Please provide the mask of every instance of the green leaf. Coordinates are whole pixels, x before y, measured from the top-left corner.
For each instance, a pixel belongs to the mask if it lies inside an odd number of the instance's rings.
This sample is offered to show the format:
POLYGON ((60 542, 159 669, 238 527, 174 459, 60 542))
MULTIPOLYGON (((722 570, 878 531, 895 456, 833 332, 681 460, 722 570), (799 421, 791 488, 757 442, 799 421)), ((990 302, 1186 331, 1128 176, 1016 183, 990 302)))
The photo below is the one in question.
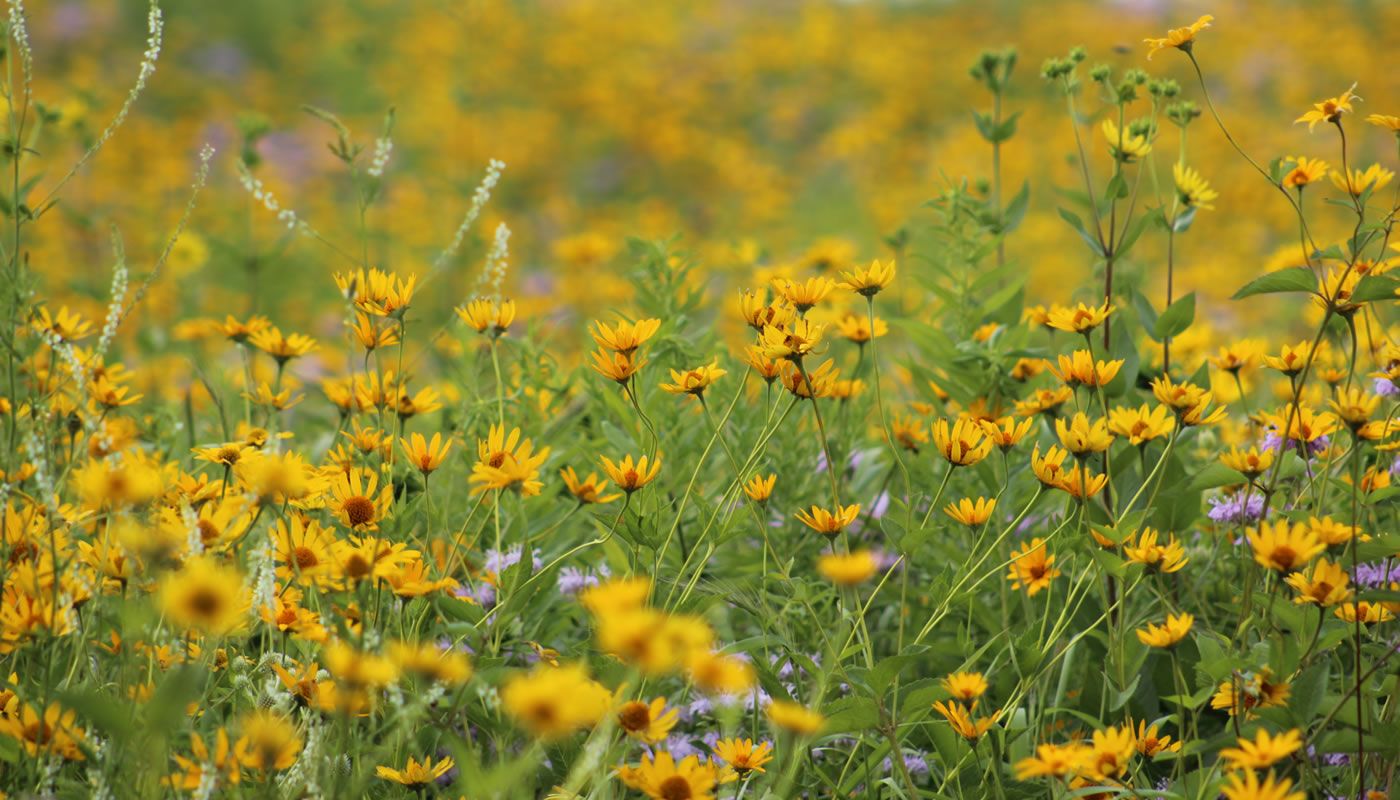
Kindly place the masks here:
POLYGON ((1027 211, 1029 198, 1029 181, 1024 181, 1022 187, 1011 199, 1002 215, 999 233, 1007 234, 1019 227, 1027 211))
POLYGON ((1134 307, 1138 314, 1141 323, 1146 332, 1156 340, 1161 341, 1153 334, 1157 323, 1158 315, 1151 303, 1141 292, 1133 287, 1131 296, 1134 307))
POLYGON ((1058 212, 1061 217, 1073 227, 1096 255, 1103 257, 1104 253, 1097 239, 1088 232, 1079 216, 1073 212, 1063 208, 1057 208, 1058 212))
POLYGON ((1329 662, 1324 661, 1304 671, 1292 681, 1288 706, 1299 726, 1304 728, 1314 719, 1325 697, 1329 676, 1329 662))
POLYGON ((103 731, 113 736, 126 737, 132 733, 133 727, 130 711, 131 707, 94 687, 86 687, 58 692, 58 699, 61 705, 74 711, 103 731))
POLYGON ((878 726, 879 722, 878 710, 873 700, 867 697, 848 697, 837 700, 821 710, 828 718, 822 733, 828 734, 869 730, 878 726))
POLYGON ((1156 215, 1155 210, 1142 213, 1128 225, 1115 249, 1115 257, 1120 258, 1128 252, 1138 240, 1156 215))
POLYGON ((1352 294, 1350 302, 1355 303, 1361 303, 1382 300, 1397 300, 1396 293, 1400 286, 1400 280, 1386 276, 1378 275, 1374 275, 1361 278, 1352 294))
POLYGON ((1173 222, 1173 231, 1177 233, 1187 232, 1196 218, 1197 208, 1193 206, 1189 208, 1185 211, 1177 215, 1173 222))
POLYGON ((1175 300, 1162 314, 1156 321, 1154 328, 1155 338, 1159 341, 1167 338, 1176 336, 1185 331, 1194 321, 1196 302, 1195 293, 1193 292, 1175 300))
POLYGON ((1217 461, 1211 464, 1194 476, 1187 487, 1188 491, 1196 491, 1230 485, 1245 483, 1247 478, 1241 473, 1217 461))
POLYGON ((1291 267, 1266 274, 1248 283, 1234 294, 1230 299, 1237 300, 1260 294, 1296 292, 1314 292, 1316 280, 1312 272, 1304 267, 1291 267))

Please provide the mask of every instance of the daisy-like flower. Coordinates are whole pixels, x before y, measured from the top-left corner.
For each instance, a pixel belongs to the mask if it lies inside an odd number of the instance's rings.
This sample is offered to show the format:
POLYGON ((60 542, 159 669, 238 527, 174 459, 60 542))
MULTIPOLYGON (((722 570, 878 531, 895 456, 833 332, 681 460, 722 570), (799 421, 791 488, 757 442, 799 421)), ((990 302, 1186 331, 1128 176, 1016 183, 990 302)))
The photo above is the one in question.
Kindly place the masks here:
POLYGON ((1032 425, 1032 420, 1028 418, 1018 422, 1012 417, 1002 417, 994 421, 990 420, 979 420, 978 424, 991 442, 1005 452, 1020 442, 1029 431, 1032 425))
POLYGON ((1252 447, 1247 451, 1243 451, 1233 445, 1229 452, 1221 454, 1220 459, 1221 463, 1228 467, 1244 474, 1248 479, 1253 480, 1268 471, 1274 462, 1275 450, 1267 449, 1261 453, 1257 447, 1252 447))
POLYGON ((635 770, 636 787, 653 800, 714 800, 713 789, 719 780, 718 767, 708 760, 702 763, 697 755, 689 755, 677 763, 670 752, 660 751, 655 757, 643 756, 642 762, 635 770))
POLYGON ((1346 173, 1335 171, 1330 172, 1329 176, 1333 184, 1340 190, 1355 196, 1359 196, 1369 190, 1376 191, 1387 185, 1394 177, 1394 173, 1378 164, 1373 164, 1364 170, 1353 169, 1346 173))
POLYGON ((712 749, 716 757, 723 761, 742 778, 752 771, 764 772, 763 765, 771 761, 773 748, 771 742, 764 742, 756 746, 752 739, 742 739, 736 738, 719 740, 712 749))
POLYGON ((309 337, 299 334, 284 335, 276 326, 269 326, 258 331, 249 337, 249 343, 269 354, 280 366, 292 359, 305 355, 318 347, 317 343, 309 337))
POLYGON ((775 726, 799 735, 808 736, 818 733, 826 724, 826 718, 818 712, 794 702, 775 700, 768 706, 767 715, 775 726))
POLYGON ((242 622, 250 603, 242 577, 234 570, 221 566, 208 557, 186 559, 181 569, 166 578, 161 591, 161 605, 167 617, 180 626, 196 628, 214 635, 222 635, 234 629, 242 622))
MULTIPOLYGON (((1182 742, 1172 742, 1170 735, 1159 735, 1157 725, 1147 726, 1146 720, 1138 722, 1135 744, 1139 753, 1145 757, 1151 758, 1162 752, 1181 752, 1182 742)), ((1131 729, 1131 718, 1127 725, 1131 729)))
POLYGON ((1085 765, 1088 776, 1100 781, 1117 778, 1126 774, 1137 751, 1133 729, 1129 726, 1125 725, 1120 727, 1111 727, 1093 732, 1091 750, 1086 759, 1085 765))
POLYGON ((739 656, 719 654, 709 650, 700 650, 692 653, 686 664, 686 669, 691 680, 698 686, 708 692, 720 694, 737 694, 748 691, 755 686, 757 680, 753 667, 739 656))
POLYGON ((761 332, 766 326, 782 327, 791 323, 796 317, 796 309, 784 299, 770 304, 765 297, 747 289, 740 297, 740 314, 746 323, 756 331, 761 332))
POLYGON ((1082 334, 1087 333, 1103 323, 1114 310, 1114 306, 1106 302, 1102 305, 1090 307, 1080 303, 1074 308, 1056 306, 1049 312, 1047 325, 1053 329, 1082 334))
POLYGON ((800 360, 812 352, 822 342, 824 327, 805 318, 800 318, 783 327, 769 326, 763 328, 758 345, 764 357, 776 360, 800 360))
POLYGON ((1273 523, 1262 521, 1258 528, 1247 529, 1246 536, 1253 550, 1256 562, 1269 569, 1281 572, 1290 572, 1300 567, 1321 553, 1327 547, 1307 524, 1299 523, 1290 524, 1286 519, 1273 523))
POLYGON ((595 352, 591 354, 593 361, 589 366, 596 372, 620 384, 624 384, 644 366, 649 362, 634 352, 627 353, 600 348, 595 352))
POLYGON ((875 317, 873 330, 868 315, 849 313, 840 317, 837 322, 841 335, 850 341, 862 345, 868 342, 873 338, 886 336, 888 332, 888 325, 883 319, 875 317))
POLYGON ((336 475, 331 481, 330 488, 332 498, 328 506, 346 527, 356 530, 377 530, 379 522, 387 516, 393 501, 393 487, 387 484, 376 494, 378 487, 378 472, 367 467, 336 475))
POLYGON ((1052 373, 1069 387, 1073 388, 1081 385, 1094 387, 1107 385, 1116 376, 1124 362, 1123 360, 1095 362, 1089 350, 1076 350, 1070 355, 1061 354, 1058 358, 1058 370, 1056 364, 1046 360, 1045 364, 1052 373))
POLYGON ((304 394, 299 394, 292 398, 291 389, 284 389, 279 392, 273 392, 272 388, 265 382, 260 382, 254 393, 244 392, 241 396, 248 399, 257 405, 278 410, 286 410, 300 403, 304 398, 304 394))
POLYGON ((1168 614, 1165 623, 1161 625, 1149 623, 1145 629, 1137 629, 1135 632, 1141 643, 1150 647, 1163 648, 1169 648, 1174 646, 1182 640, 1190 631, 1194 622, 1193 614, 1168 614))
POLYGON ((1062 575, 1061 571, 1053 567, 1055 556, 1048 553, 1044 539, 1035 536, 1030 543, 1022 542, 1020 552, 1012 550, 1013 559, 1007 578, 1012 581, 1012 589, 1026 588, 1028 596, 1033 596, 1043 589, 1049 587, 1052 580, 1062 575))
POLYGON ((655 318, 640 320, 634 323, 619 319, 613 327, 602 321, 595 322, 596 329, 592 331, 592 336, 600 347, 626 355, 632 353, 658 331, 661 321, 655 318))
POLYGON ((963 498, 955 504, 951 503, 943 509, 949 516, 969 526, 974 527, 980 525, 990 517, 996 504, 996 500, 980 497, 975 500, 968 498, 963 498))
POLYGON ((1254 740, 1242 737, 1237 739, 1238 748, 1223 748, 1218 755, 1229 763, 1229 768, 1238 770, 1267 768, 1302 748, 1301 732, 1296 728, 1272 737, 1266 729, 1260 727, 1254 740))
POLYGON ((832 553, 824 554, 819 558, 817 566, 819 573, 834 583, 844 586, 854 586, 869 580, 878 570, 878 564, 872 554, 865 549, 858 552, 838 554, 832 553))
POLYGON ((764 380, 770 386, 781 374, 781 364, 786 362, 776 361, 766 356, 762 348, 757 345, 750 344, 745 346, 744 359, 764 380))
POLYGON ((453 309, 460 320, 479 333, 485 334, 494 339, 506 333, 515 319, 516 309, 514 301, 506 300, 498 304, 492 300, 484 298, 478 298, 461 307, 453 309))
POLYGON ((619 494, 605 495, 603 483, 594 472, 590 472, 581 482, 572 467, 564 467, 560 473, 569 491, 578 501, 580 505, 595 503, 606 503, 623 496, 619 494))
POLYGON ((620 462, 615 463, 605 456, 600 456, 604 470, 615 484, 629 495, 653 480, 659 472, 661 457, 659 453, 648 467, 648 457, 642 455, 634 465, 632 456, 628 454, 620 462))
POLYGON ((990 717, 973 720, 966 705, 958 703, 946 703, 936 700, 932 705, 950 724, 955 732, 969 741, 974 741, 984 735, 996 721, 1000 715, 1000 711, 993 713, 990 717))
POLYGON ((85 760, 85 756, 78 744, 86 740, 86 731, 76 725, 76 712, 72 710, 65 711, 56 703, 49 704, 42 714, 26 703, 19 703, 12 694, 4 715, 0 715, 0 733, 16 741, 33 758, 52 755, 71 761, 85 760))
POLYGON ((224 323, 214 322, 214 328, 228 339, 238 344, 243 344, 253 335, 265 329, 271 325, 270 321, 265 317, 260 315, 254 315, 248 318, 246 322, 242 322, 231 315, 227 315, 224 323))
POLYGON ((1136 546, 1125 544, 1124 555, 1133 562, 1144 564, 1150 570, 1171 573, 1181 570, 1189 560, 1185 555, 1185 549, 1173 535, 1169 535, 1166 543, 1158 545, 1158 532, 1151 528, 1143 528, 1136 546))
POLYGON ((1291 687, 1287 680, 1274 680, 1269 667, 1262 667, 1255 672, 1234 672, 1230 680, 1220 684, 1211 701, 1211 708, 1227 710, 1232 717, 1243 710, 1247 718, 1254 718, 1254 709, 1281 706, 1286 704, 1291 693, 1291 687))
POLYGON ((193 448, 196 458, 200 460, 230 468, 238 464, 241 459, 251 453, 257 453, 257 449, 242 442, 230 442, 215 447, 199 448, 193 448))
POLYGON ((242 780, 242 770, 236 759, 232 758, 231 743, 226 729, 220 727, 216 733, 215 746, 212 752, 198 733, 190 733, 191 759, 177 754, 173 756, 181 770, 163 778, 161 784, 192 792, 207 780, 206 772, 212 773, 213 785, 217 785, 222 778, 227 784, 236 785, 242 780))
POLYGON ((841 286, 865 297, 872 297, 891 283, 895 276, 896 266, 894 259, 882 264, 879 260, 874 260, 868 267, 840 273, 843 279, 841 286))
POLYGON ((806 369, 804 374, 791 359, 779 363, 779 376, 783 385, 792 394, 799 399, 826 398, 836 396, 840 370, 835 368, 833 359, 828 359, 815 369, 806 369))
POLYGON ((1389 621, 1395 618, 1395 614, 1387 608, 1385 603, 1375 603, 1367 601, 1361 601, 1357 603, 1346 603, 1335 609, 1334 614, 1339 618, 1350 624, 1355 624, 1358 620, 1367 624, 1389 621))
POLYGON ((1400 116, 1389 115, 1371 114, 1366 117, 1366 122, 1380 127, 1388 129, 1400 136, 1400 116))
POLYGON ((932 428, 934 442, 940 454, 954 467, 975 465, 984 459, 991 451, 993 443, 974 419, 959 418, 950 425, 947 419, 940 419, 932 428))
POLYGON ((1111 119, 1104 119, 1101 124, 1101 129, 1106 141, 1111 156, 1117 160, 1126 163, 1134 163, 1140 158, 1150 153, 1152 148, 1151 143, 1145 135, 1135 135, 1119 128, 1117 124, 1111 119))
POLYGON ((659 387, 670 393, 677 394, 689 394, 702 399, 704 391, 717 379, 728 372, 718 368, 717 360, 708 365, 699 367, 683 372, 670 370, 673 383, 661 383, 659 387))
POLYGON ((262 771, 266 773, 291 767, 300 755, 302 744, 295 727, 287 717, 274 711, 260 710, 243 717, 239 727, 241 735, 234 745, 235 758, 245 767, 262 771))
POLYGON ((777 478, 776 474, 771 474, 766 478, 756 475, 745 484, 744 491, 749 498, 758 503, 766 503, 771 496, 777 478))
POLYGON ((1032 458, 1032 467, 1034 472, 1043 485, 1054 488, 1058 486, 1065 476, 1066 472, 1062 465, 1068 453, 1056 446, 1051 446, 1044 456, 1041 456, 1038 444, 1033 451, 1032 458))
POLYGON ((1242 771, 1228 774, 1227 781, 1220 789, 1226 800, 1306 800, 1306 794, 1300 791, 1296 792, 1291 791, 1293 783, 1289 778, 1277 779, 1271 770, 1261 783, 1257 772, 1250 770, 1242 771))
POLYGON ((1057 419, 1055 423, 1056 432, 1062 445, 1077 458, 1083 459, 1092 453, 1105 451, 1116 438, 1109 432, 1106 419, 1100 418, 1091 423, 1084 413, 1076 413, 1068 424, 1062 419, 1057 419))
POLYGON ((352 336, 361 346, 368 353, 382 347, 388 347, 398 343, 399 339, 396 326, 392 325, 380 326, 368 315, 361 313, 356 315, 357 319, 355 324, 346 323, 351 329, 352 336))
POLYGON ((1330 168, 1327 163, 1319 159, 1311 159, 1304 157, 1294 157, 1286 160, 1294 164, 1281 181, 1283 187, 1295 187, 1300 190, 1305 186, 1320 180, 1328 174, 1330 168))
POLYGON ((960 671, 948 675, 941 679, 941 685, 946 690, 957 700, 965 705, 971 705, 987 691, 989 685, 984 675, 979 672, 972 672, 960 671))
POLYGON ((1339 121, 1342 114, 1353 111, 1351 101, 1358 98, 1353 94, 1356 84, 1337 97, 1327 99, 1314 105, 1313 109, 1306 112, 1295 121, 1295 123, 1307 121, 1309 124, 1310 133, 1319 121, 1333 123, 1339 121))
POLYGON ((1169 48, 1178 48, 1190 54, 1195 38, 1204 28, 1209 27, 1213 19, 1213 15, 1203 15, 1196 22, 1189 26, 1169 30, 1167 36, 1163 38, 1147 38, 1143 41, 1151 46, 1148 52, 1148 60, 1158 51, 1169 48))
POLYGON ((800 510, 796 513, 797 518, 810 528, 817 532, 832 538, 857 519, 861 508, 860 504, 854 504, 845 507, 837 506, 835 513, 829 511, 813 504, 810 511, 800 510))
POLYGON ((451 448, 452 442, 450 438, 443 443, 440 433, 434 433, 430 442, 426 441, 424 435, 414 432, 409 439, 400 438, 400 444, 403 452, 408 461, 426 477, 439 467, 451 448))
POLYGON ((619 727, 629 736, 649 744, 657 744, 666 738, 676 723, 679 712, 676 708, 665 710, 666 699, 658 696, 649 703, 634 700, 624 703, 619 710, 617 715, 619 727))
POLYGON ((1077 741, 1062 745, 1048 743, 1037 746, 1035 756, 1022 759, 1015 764, 1016 780, 1024 780, 1035 777, 1055 777, 1062 778, 1081 769, 1091 754, 1090 747, 1077 741))
POLYGON ((433 782, 447 773, 454 765, 454 761, 450 757, 444 758, 434 764, 431 757, 425 757, 422 763, 417 762, 413 757, 409 757, 406 766, 401 770, 381 765, 376 766, 376 776, 402 785, 416 792, 420 792, 433 782))
POLYGON ((584 668, 578 664, 554 667, 541 661, 529 674, 519 675, 509 680, 501 690, 501 704, 506 713, 539 739, 555 739, 581 729, 592 727, 606 716, 613 705, 613 694, 605 687, 589 678, 584 668))
POLYGON ((1026 398, 1015 403, 1016 414, 1020 416, 1031 417, 1040 413, 1045 413, 1053 415, 1058 412, 1058 408, 1074 396, 1073 390, 1066 386, 1061 386, 1054 389, 1042 389, 1034 391, 1026 398))
POLYGON ((33 330, 62 342, 70 343, 79 341, 91 335, 93 331, 92 324, 76 313, 71 313, 66 306, 62 306, 56 315, 51 315, 47 306, 41 306, 38 310, 38 318, 31 323, 33 330))
POLYGON ((1201 208, 1214 211, 1214 206, 1209 203, 1219 197, 1219 193, 1209 187, 1209 183, 1202 177, 1198 171, 1179 162, 1173 165, 1173 176, 1179 197, 1183 205, 1189 208, 1201 208))
POLYGON ((1128 438, 1129 442, 1135 446, 1142 445, 1149 441, 1169 435, 1175 429, 1176 421, 1170 409, 1160 404, 1152 408, 1144 403, 1136 410, 1124 407, 1116 407, 1110 411, 1108 422, 1109 431, 1128 438))
POLYGON ((774 290, 795 307, 799 314, 804 313, 827 297, 838 286, 834 280, 820 275, 808 279, 805 283, 785 278, 773 278, 772 283, 774 290))

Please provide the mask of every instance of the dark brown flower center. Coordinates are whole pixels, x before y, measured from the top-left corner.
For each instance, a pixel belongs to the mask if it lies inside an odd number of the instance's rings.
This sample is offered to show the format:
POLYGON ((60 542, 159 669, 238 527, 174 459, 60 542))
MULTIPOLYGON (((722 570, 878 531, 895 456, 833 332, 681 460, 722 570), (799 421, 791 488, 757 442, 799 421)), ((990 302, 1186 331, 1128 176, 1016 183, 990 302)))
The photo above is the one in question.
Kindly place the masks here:
POLYGON ((217 593, 205 587, 201 587, 191 594, 189 598, 189 607, 196 616, 207 618, 215 616, 222 606, 222 600, 217 593))
POLYGON ((693 796, 690 784, 687 779, 681 776, 672 776, 661 783, 659 790, 659 796, 665 800, 690 800, 693 796))
POLYGON ((213 523, 206 519, 200 519, 197 525, 200 537, 203 544, 208 545, 218 539, 221 533, 220 531, 213 523))
POLYGON ((648 706, 640 702, 631 702, 624 706, 619 715, 619 721, 623 728, 630 732, 638 732, 647 729, 651 722, 648 706))
POLYGON ((372 521, 375 515, 375 505, 370 499, 357 495, 346 499, 343 504, 343 509, 351 527, 360 526, 372 521))
POLYGON ((313 549, 303 545, 295 548, 294 553, 295 561, 299 569, 307 569, 319 565, 320 562, 319 558, 313 549))

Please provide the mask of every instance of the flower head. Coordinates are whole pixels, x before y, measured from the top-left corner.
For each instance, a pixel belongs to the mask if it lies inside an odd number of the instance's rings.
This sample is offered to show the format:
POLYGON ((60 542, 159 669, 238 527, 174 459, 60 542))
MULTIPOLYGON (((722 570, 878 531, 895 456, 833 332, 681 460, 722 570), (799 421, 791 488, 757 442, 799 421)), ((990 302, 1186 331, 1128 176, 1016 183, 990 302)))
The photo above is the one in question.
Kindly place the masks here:
POLYGON ((872 297, 891 283, 895 276, 896 266, 893 260, 882 264, 879 260, 875 260, 866 268, 843 272, 841 286, 865 297, 872 297))
POLYGON ((1165 624, 1159 625, 1149 623, 1145 629, 1137 629, 1135 632, 1140 642, 1150 647, 1169 648, 1180 642, 1189 632, 1194 622, 1194 615, 1184 614, 1168 614, 1165 624))
POLYGON ((604 470, 617 486, 629 495, 653 480, 659 472, 661 458, 659 453, 648 466, 648 456, 641 456, 634 465, 632 456, 628 454, 620 462, 615 463, 604 455, 600 457, 604 470))
POLYGON ((1309 124, 1310 133, 1318 122, 1338 122, 1342 113, 1353 111, 1351 100, 1358 99, 1353 93, 1356 85, 1354 85, 1337 97, 1327 99, 1314 105, 1313 109, 1306 112, 1295 121, 1295 123, 1307 121, 1309 124))
POLYGON ((1203 15, 1198 20, 1188 27, 1178 28, 1169 30, 1167 36, 1163 38, 1147 38, 1143 40, 1151 46, 1148 52, 1148 60, 1159 50, 1170 48, 1177 48, 1189 53, 1193 45, 1196 36, 1200 31, 1209 26, 1213 19, 1213 15, 1203 15))
POLYGON ((873 555, 867 549, 851 553, 824 553, 818 560, 817 568, 822 575, 834 583, 845 586, 855 586, 868 580, 878 571, 878 565, 873 555))

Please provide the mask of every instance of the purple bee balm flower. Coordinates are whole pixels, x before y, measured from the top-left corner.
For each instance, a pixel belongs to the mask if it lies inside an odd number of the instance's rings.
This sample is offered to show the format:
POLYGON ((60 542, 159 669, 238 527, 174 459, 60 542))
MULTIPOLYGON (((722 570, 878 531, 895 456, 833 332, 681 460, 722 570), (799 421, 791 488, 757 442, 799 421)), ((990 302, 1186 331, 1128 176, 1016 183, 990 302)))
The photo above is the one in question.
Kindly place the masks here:
POLYGON ((572 595, 589 586, 596 586, 600 581, 590 570, 569 566, 561 569, 558 575, 557 582, 558 590, 563 594, 572 595))
POLYGON ((1386 396, 1392 395, 1400 393, 1400 387, 1398 387, 1388 378, 1378 377, 1373 380, 1373 393, 1377 395, 1386 396))
MULTIPOLYGON (((1327 450, 1330 445, 1330 438, 1324 435, 1306 443, 1306 453, 1311 457, 1327 450)), ((1271 431, 1264 436, 1261 446, 1263 450, 1275 450, 1279 448, 1283 438, 1275 431, 1271 431)), ((1285 446, 1287 451, 1296 452, 1299 444, 1297 440, 1288 439, 1285 446)))
POLYGON ((1384 562, 1372 563, 1359 564, 1353 577, 1357 584, 1367 589, 1387 588, 1391 582, 1400 582, 1400 563, 1394 564, 1388 569, 1384 562))
POLYGON ((1237 524, 1257 521, 1262 516, 1264 508, 1264 499, 1262 494, 1251 494, 1246 501, 1245 495, 1241 492, 1225 498, 1210 498, 1212 507, 1207 514, 1210 519, 1223 524, 1237 524))
POLYGON ((478 581, 472 585, 460 587, 454 591, 455 596, 464 599, 470 599, 487 608, 494 606, 496 601, 496 591, 493 585, 485 581, 478 581))
POLYGON ((664 749, 670 752, 674 759, 681 760, 692 755, 699 756, 703 754, 701 750, 694 745, 688 736, 681 734, 674 734, 664 739, 664 749))
MULTIPOLYGON (((905 749, 902 753, 903 760, 906 768, 913 777, 924 777, 930 772, 926 753, 919 750, 905 749)), ((893 773, 893 760, 887 756, 882 764, 887 774, 893 773)))
MULTIPOLYGON (((508 568, 520 562, 523 555, 523 545, 516 544, 502 553, 493 549, 487 551, 484 560, 484 566, 487 571, 499 574, 508 568)), ((535 572, 543 567, 540 550, 537 548, 532 551, 532 567, 535 572)))

